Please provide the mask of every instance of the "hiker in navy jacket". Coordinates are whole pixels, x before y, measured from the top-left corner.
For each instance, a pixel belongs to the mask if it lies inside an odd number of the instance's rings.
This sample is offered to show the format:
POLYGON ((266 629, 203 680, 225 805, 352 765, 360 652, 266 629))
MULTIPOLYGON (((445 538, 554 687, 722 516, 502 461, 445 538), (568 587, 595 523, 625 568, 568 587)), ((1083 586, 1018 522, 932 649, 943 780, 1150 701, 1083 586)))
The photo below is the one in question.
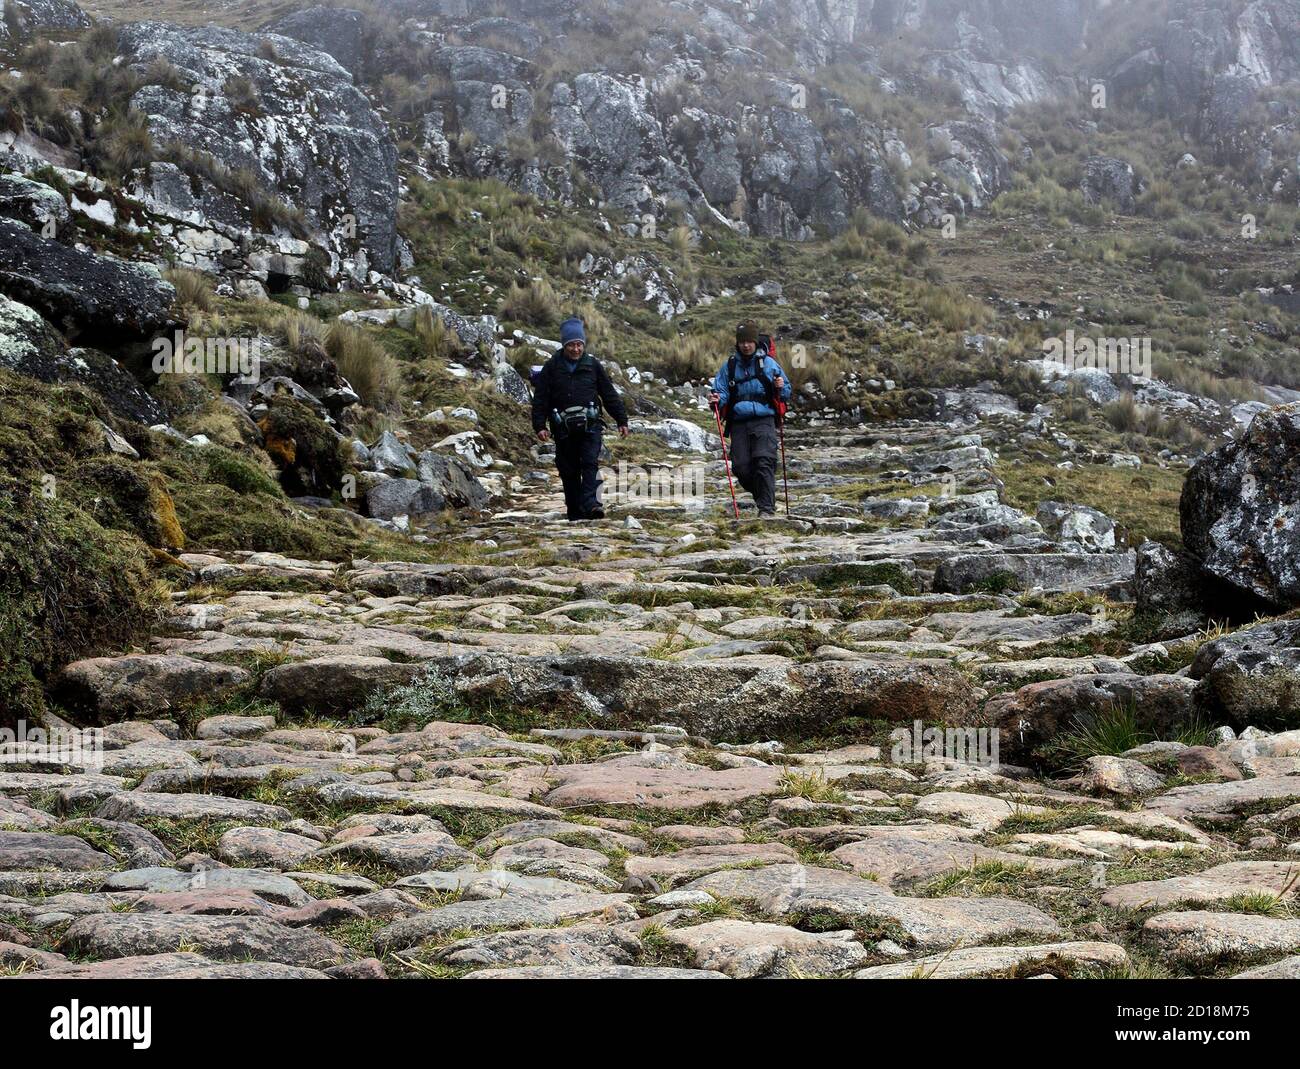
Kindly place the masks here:
POLYGON ((775 516, 776 502, 775 472, 779 454, 776 400, 789 401, 793 390, 782 369, 760 342, 758 328, 746 322, 737 329, 735 353, 717 374, 710 400, 719 405, 727 423, 726 432, 731 440, 731 458, 737 479, 743 488, 753 496, 761 517, 775 516))
POLYGON ((600 362, 586 351, 585 325, 574 317, 561 326, 561 348, 538 374, 531 413, 534 430, 542 443, 555 439, 557 468, 563 484, 569 522, 603 519, 605 514, 599 500, 599 462, 605 425, 601 417, 602 408, 613 417, 623 438, 629 435, 628 416, 624 403, 600 362))

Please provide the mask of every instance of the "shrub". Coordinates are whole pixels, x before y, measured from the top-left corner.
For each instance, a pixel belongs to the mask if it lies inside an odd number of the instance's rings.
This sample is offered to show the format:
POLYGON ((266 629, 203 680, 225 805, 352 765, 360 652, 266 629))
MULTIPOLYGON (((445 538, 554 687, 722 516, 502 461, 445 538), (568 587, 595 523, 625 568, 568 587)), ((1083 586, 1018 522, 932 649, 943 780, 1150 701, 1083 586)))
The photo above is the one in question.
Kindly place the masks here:
POLYGON ((44 707, 41 685, 57 668, 71 660, 123 648, 142 636, 155 617, 160 605, 149 569, 149 555, 143 542, 130 534, 107 529, 68 499, 43 497, 39 481, 22 483, 5 473, 0 478, 0 558, 5 562, 0 574, 0 709, 7 715, 37 715, 44 707))
POLYGON ((652 369, 674 383, 712 379, 734 349, 734 334, 719 331, 712 334, 696 334, 653 343, 644 353, 644 358, 639 363, 652 369))
POLYGON ((248 76, 236 75, 227 79, 223 86, 223 93, 236 111, 250 115, 257 115, 261 113, 261 98, 255 83, 248 76))
POLYGON ((148 504, 162 505, 152 473, 144 463, 116 464, 102 455, 103 434, 98 422, 114 422, 98 397, 80 388, 47 387, 24 376, 0 372, 0 716, 37 715, 45 708, 41 685, 61 664, 126 647, 143 635, 160 605, 150 568, 150 552, 136 524, 158 533, 148 504), (124 530, 112 530, 111 522, 123 522, 124 530))
POLYGON ((287 348, 296 355, 311 360, 319 360, 328 357, 326 343, 326 330, 324 324, 314 316, 296 309, 286 309, 277 313, 278 319, 276 327, 287 348))
POLYGON ((1137 404, 1132 394, 1125 394, 1117 400, 1106 405, 1103 410, 1103 414, 1108 423, 1116 430, 1122 432, 1132 432, 1138 430, 1143 420, 1143 411, 1137 404))

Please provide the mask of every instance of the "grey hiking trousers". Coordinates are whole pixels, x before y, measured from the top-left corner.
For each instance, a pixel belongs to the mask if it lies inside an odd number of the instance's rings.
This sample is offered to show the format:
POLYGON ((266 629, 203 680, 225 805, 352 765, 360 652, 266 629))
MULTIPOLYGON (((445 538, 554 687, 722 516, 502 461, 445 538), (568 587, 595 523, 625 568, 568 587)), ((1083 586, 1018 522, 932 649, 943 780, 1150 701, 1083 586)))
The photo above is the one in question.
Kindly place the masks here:
POLYGON ((779 456, 779 439, 774 417, 769 416, 733 423, 731 430, 731 456, 736 479, 744 489, 752 495, 760 511, 775 511, 776 503, 775 473, 779 456))

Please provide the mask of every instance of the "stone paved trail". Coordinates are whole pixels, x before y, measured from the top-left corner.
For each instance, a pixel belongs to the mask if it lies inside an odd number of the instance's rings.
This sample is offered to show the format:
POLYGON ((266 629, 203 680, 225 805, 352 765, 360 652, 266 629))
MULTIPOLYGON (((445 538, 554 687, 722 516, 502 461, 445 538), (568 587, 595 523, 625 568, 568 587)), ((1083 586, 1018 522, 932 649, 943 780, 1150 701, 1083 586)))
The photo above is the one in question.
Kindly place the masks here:
POLYGON ((1300 732, 1155 742, 1126 755, 1053 766, 1043 755, 1076 715, 1134 704, 1170 732, 1195 718, 1196 681, 1159 670, 1177 663, 1179 643, 1133 648, 1122 636, 1134 560, 1099 513, 1047 506, 1031 517, 1001 503, 994 471, 998 430, 914 423, 868 432, 791 430, 793 519, 730 525, 715 462, 707 502, 613 505, 609 521, 575 528, 561 522, 554 478, 487 521, 442 532, 450 563, 306 562, 265 554, 187 554, 194 578, 149 649, 72 665, 60 683, 65 702, 107 726, 104 768, 95 774, 16 762, 0 765, 0 972, 31 977, 775 977, 1297 975, 1300 923, 1292 909, 1300 866, 1300 732), (1000 768, 937 757, 895 761, 887 729, 939 726, 1000 728, 1000 768), (212 715, 176 716, 199 697, 212 715))

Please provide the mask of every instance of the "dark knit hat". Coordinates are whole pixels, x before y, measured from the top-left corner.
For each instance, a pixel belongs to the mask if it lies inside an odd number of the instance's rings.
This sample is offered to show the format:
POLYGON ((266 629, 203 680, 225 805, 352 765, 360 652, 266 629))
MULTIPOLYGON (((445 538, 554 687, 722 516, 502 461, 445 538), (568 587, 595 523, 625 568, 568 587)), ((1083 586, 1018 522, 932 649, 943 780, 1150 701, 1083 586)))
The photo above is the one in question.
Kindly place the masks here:
POLYGON ((739 325, 736 334, 736 341, 737 345, 743 344, 747 342, 757 344, 759 340, 759 331, 757 325, 751 322, 747 322, 739 325))

